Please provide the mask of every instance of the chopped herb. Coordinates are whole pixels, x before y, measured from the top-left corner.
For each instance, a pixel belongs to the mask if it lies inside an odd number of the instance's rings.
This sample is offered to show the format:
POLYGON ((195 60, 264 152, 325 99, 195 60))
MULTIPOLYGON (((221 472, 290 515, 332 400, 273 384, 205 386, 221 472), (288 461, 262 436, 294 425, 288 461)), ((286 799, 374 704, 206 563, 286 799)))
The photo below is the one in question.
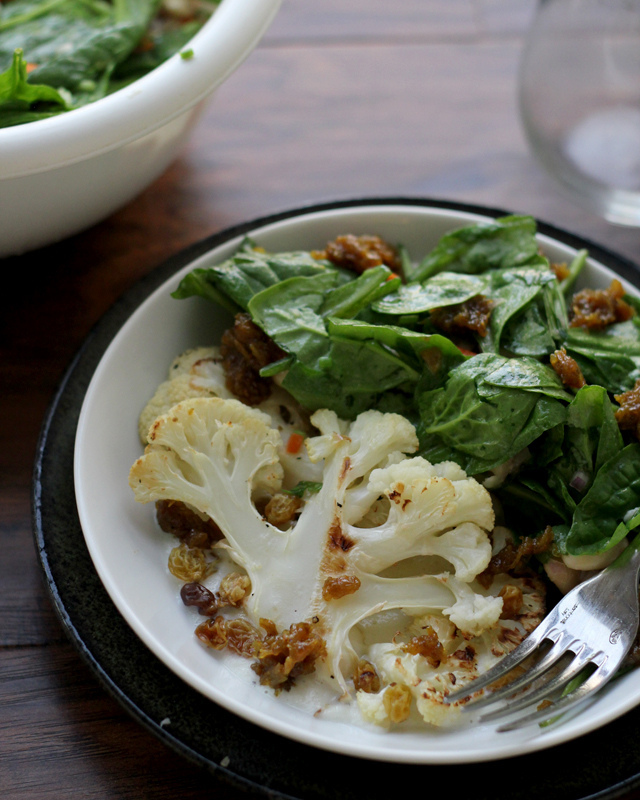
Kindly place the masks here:
POLYGON ((284 490, 285 493, 298 497, 302 497, 306 493, 316 494, 322 489, 322 483, 307 481, 300 481, 296 486, 288 490, 284 490))

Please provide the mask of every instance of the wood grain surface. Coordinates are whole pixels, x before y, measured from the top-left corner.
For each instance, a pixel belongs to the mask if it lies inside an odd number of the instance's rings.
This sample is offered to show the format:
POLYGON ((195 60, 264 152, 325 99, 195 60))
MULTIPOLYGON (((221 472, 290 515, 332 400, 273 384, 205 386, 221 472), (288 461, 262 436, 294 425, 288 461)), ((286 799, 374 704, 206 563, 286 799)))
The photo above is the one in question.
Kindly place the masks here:
MULTIPOLYGON (((568 202, 529 154, 517 114, 517 75, 524 37, 535 6, 528 0, 328 0, 287 0, 260 46, 217 92, 178 160, 145 192, 104 222, 66 241, 2 262, 1 322, 2 406, 0 426, 0 791, 4 800, 112 799, 238 797, 238 792, 194 768, 144 730, 104 692, 68 642, 47 598, 33 543, 30 508, 33 461, 41 422, 64 370, 97 321, 125 290, 171 255, 202 238, 235 223, 297 206, 337 199, 388 196, 430 197, 477 203, 533 215, 594 240, 636 261, 640 232, 611 225, 568 202)), ((625 799, 640 797, 632 790, 625 799)))

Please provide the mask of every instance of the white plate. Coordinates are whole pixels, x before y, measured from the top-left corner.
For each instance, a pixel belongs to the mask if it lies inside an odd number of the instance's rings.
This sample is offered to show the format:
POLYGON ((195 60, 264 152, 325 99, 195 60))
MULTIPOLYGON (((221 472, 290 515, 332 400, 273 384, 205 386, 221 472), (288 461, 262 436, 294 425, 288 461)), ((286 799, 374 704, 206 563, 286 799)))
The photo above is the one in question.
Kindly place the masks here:
MULTIPOLYGON (((255 724, 295 740, 330 751, 383 761, 428 764, 450 764, 494 760, 537 751, 583 735, 622 715, 640 702, 640 670, 614 682, 587 710, 550 729, 532 728, 515 733, 498 734, 491 725, 473 725, 451 730, 383 731, 312 715, 289 704, 285 693, 276 698, 270 690, 260 687, 243 660, 203 649, 193 632, 199 618, 179 600, 179 582, 169 574, 166 564, 171 539, 157 528, 152 507, 136 503, 128 486, 128 470, 142 451, 137 436, 138 415, 161 381, 174 357, 189 347, 216 344, 231 318, 200 298, 178 301, 169 296, 187 271, 227 259, 236 249, 242 238, 237 236, 191 262, 147 298, 122 327, 103 356, 85 396, 77 431, 74 472, 78 511, 88 549, 99 576, 120 613, 149 649, 184 681, 215 702, 255 724)), ((489 217, 452 209, 389 204, 350 206, 288 217, 250 232, 253 239, 270 251, 319 249, 340 233, 375 233, 394 243, 403 242, 414 259, 425 254, 445 232, 489 217)), ((591 258, 582 279, 592 287, 608 285, 615 273, 591 258)), ((539 240, 551 260, 569 261, 576 252, 569 245, 542 234, 539 240)), ((626 290, 638 294, 637 290, 623 279, 626 290)))

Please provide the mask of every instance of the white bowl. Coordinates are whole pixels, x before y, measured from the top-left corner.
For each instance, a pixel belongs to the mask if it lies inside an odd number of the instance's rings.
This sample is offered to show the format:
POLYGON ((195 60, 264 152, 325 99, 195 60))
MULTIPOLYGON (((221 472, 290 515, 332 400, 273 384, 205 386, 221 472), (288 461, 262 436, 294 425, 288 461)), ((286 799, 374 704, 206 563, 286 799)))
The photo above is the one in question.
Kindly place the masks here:
MULTIPOLYGON (((199 298, 177 301, 169 295, 188 271, 227 259, 237 248, 245 232, 268 250, 320 249, 338 233, 376 233, 393 242, 403 242, 414 259, 427 252, 446 231, 488 218, 465 210, 397 203, 370 205, 364 204, 305 213, 299 210, 253 230, 244 227, 216 237, 215 247, 198 249, 202 256, 178 259, 183 266, 141 304, 121 328, 102 357, 85 397, 77 429, 74 476, 79 517, 92 561, 111 598, 127 622, 150 650, 185 682, 216 703, 266 729, 322 749, 389 762, 443 764, 482 762, 534 752, 576 738, 617 718, 640 702, 640 669, 612 683, 589 708, 559 725, 544 729, 532 727, 505 736, 488 724, 449 729, 400 730, 384 733, 296 707, 294 698, 284 693, 279 697, 260 685, 244 660, 232 654, 214 654, 200 645, 194 634, 197 618, 179 599, 179 582, 167 570, 167 558, 174 539, 157 528, 153 508, 136 503, 127 484, 128 471, 141 452, 137 431, 137 416, 166 374, 173 357, 190 347, 215 344, 231 317, 199 298)), ((551 260, 569 261, 585 243, 544 232, 538 237, 551 260)), ((607 286, 615 273, 592 257, 581 278, 591 286, 607 286)), ((625 281, 626 290, 638 294, 638 289, 625 281)))
POLYGON ((179 53, 133 84, 89 105, 55 117, 0 130, 0 257, 18 254, 59 240, 82 230, 106 217, 137 195, 164 171, 173 161, 209 96, 242 62, 256 46, 278 10, 281 0, 222 0, 212 17, 189 43, 194 58, 184 60, 179 53))

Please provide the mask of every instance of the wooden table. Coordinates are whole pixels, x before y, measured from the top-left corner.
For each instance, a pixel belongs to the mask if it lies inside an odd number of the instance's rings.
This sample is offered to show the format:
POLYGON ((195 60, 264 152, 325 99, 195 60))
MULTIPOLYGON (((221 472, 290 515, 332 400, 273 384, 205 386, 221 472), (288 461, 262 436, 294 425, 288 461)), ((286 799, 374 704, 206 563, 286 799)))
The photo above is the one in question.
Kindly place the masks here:
POLYGON ((586 236, 630 258, 638 259, 639 231, 614 227, 567 202, 531 157, 519 124, 516 100, 517 70, 525 31, 535 6, 530 0, 327 0, 315 3, 285 0, 280 15, 260 46, 217 93, 179 160, 140 197, 99 225, 68 240, 3 263, 2 326, 2 429, 0 502, 0 792, 5 800, 77 798, 233 798, 240 794, 182 760, 131 719, 96 682, 67 640, 48 600, 33 547, 30 512, 32 466, 41 421, 64 369, 97 320, 124 291, 165 259, 195 241, 235 223, 301 205, 337 199, 384 196, 422 196, 477 203, 529 214, 586 236), (18 289, 7 289, 9 276, 16 276, 18 289))

